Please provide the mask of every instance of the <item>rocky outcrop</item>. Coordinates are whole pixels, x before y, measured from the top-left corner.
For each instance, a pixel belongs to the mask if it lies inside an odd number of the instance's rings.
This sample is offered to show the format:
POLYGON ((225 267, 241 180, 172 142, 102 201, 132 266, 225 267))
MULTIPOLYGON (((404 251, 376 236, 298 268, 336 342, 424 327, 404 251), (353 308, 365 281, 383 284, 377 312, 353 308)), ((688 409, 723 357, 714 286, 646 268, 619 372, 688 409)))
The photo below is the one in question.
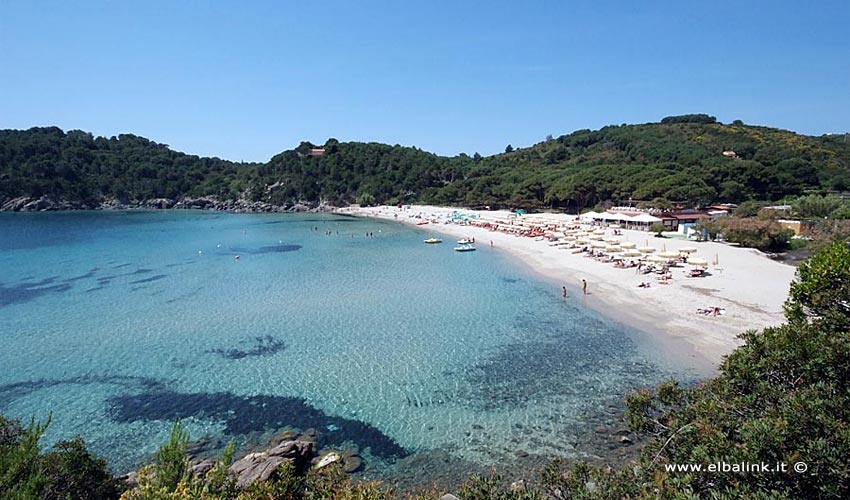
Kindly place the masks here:
POLYGON ((19 197, 5 200, 0 205, 0 211, 5 212, 26 212, 47 211, 70 210, 77 210, 91 208, 82 203, 60 200, 56 200, 48 196, 43 196, 38 198, 26 197, 19 197))
POLYGON ((194 198, 186 197, 178 199, 158 198, 137 201, 123 202, 114 198, 104 198, 94 203, 89 203, 74 201, 56 200, 48 196, 44 196, 36 198, 23 196, 4 200, 0 204, 0 212, 25 212, 75 210, 120 210, 143 209, 192 209, 225 211, 237 213, 249 213, 330 211, 335 208, 327 204, 302 201, 291 205, 276 205, 260 201, 254 201, 243 199, 231 199, 223 200, 213 196, 207 196, 194 198))
POLYGON ((295 469, 300 471, 309 463, 313 455, 313 444, 309 442, 297 441, 285 441, 265 452, 249 454, 233 463, 229 469, 229 473, 235 477, 237 487, 244 488, 256 481, 267 481, 276 477, 276 473, 281 465, 287 462, 292 464, 295 469))

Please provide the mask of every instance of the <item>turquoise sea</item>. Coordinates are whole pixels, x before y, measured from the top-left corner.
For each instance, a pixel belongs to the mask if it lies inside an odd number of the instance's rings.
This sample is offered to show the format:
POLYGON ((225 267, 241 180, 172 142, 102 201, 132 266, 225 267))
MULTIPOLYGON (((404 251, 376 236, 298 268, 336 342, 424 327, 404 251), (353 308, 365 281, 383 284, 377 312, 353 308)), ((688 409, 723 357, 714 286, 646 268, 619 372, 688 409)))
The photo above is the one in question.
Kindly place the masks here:
POLYGON ((600 455, 591 438, 594 426, 614 418, 616 404, 629 389, 689 375, 686 368, 670 364, 636 332, 588 310, 574 293, 563 302, 559 283, 546 282, 495 249, 458 254, 451 243, 424 245, 428 233, 394 223, 318 214, 247 215, 183 211, 0 214, 0 413, 22 419, 53 417, 44 444, 80 435, 120 474, 149 459, 179 417, 210 453, 232 438, 244 451, 284 428, 316 428, 322 447, 357 447, 366 461, 366 475, 390 477, 404 463, 424 479, 452 460, 460 470, 518 461, 517 455, 582 457, 600 455))

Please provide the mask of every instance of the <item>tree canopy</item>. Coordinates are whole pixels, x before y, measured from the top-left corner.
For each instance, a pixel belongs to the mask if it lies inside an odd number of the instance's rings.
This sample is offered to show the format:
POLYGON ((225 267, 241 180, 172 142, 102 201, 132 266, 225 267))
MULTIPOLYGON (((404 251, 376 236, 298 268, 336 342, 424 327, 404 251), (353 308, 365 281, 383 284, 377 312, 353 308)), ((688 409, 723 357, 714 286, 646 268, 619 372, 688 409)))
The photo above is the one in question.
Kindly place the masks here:
MULTIPOLYGON (((241 198, 283 205, 299 202, 353 203, 360 198, 388 204, 418 202, 469 206, 557 208, 575 212, 607 202, 618 204, 654 200, 688 206, 719 202, 739 203, 749 200, 779 200, 786 197, 850 189, 850 144, 836 136, 810 137, 775 128, 719 123, 709 115, 686 115, 664 118, 661 123, 609 126, 594 131, 580 130, 525 148, 506 147, 506 153, 485 157, 474 155, 440 156, 412 147, 374 143, 326 141, 322 155, 310 153, 317 145, 304 140, 297 148, 281 152, 265 163, 239 163, 184 154, 130 133, 104 139, 81 131, 64 132, 56 127, 0 131, 0 202, 22 196, 37 197, 45 195, 60 199, 93 203, 105 197, 131 202, 148 199, 211 195, 226 199, 241 198), (735 157, 724 156, 723 151, 735 151, 735 157)), ((830 208, 814 198, 799 202, 800 211, 819 215, 830 208)))

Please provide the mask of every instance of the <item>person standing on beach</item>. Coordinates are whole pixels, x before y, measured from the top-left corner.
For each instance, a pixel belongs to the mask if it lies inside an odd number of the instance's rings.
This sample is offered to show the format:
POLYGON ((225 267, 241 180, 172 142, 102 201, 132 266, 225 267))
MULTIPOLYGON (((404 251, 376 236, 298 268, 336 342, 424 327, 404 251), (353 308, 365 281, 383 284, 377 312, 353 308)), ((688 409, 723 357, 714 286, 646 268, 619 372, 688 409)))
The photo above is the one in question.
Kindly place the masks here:
POLYGON ((562 297, 565 301, 567 296, 567 291, 565 286, 562 286, 562 297))
POLYGON ((587 295, 587 283, 585 279, 582 279, 582 290, 584 295, 587 295))

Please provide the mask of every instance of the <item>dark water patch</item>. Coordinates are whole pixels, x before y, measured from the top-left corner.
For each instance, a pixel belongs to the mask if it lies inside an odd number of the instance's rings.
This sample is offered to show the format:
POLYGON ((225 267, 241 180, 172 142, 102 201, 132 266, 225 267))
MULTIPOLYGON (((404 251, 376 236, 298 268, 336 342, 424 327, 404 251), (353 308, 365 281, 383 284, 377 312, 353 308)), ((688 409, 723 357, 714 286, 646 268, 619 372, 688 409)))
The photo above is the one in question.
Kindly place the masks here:
POLYGON ((148 283, 160 280, 165 278, 169 276, 166 274, 159 274, 150 277, 132 281, 129 282, 129 284, 137 284, 148 283))
POLYGON ((93 291, 101 290, 105 288, 104 286, 98 286, 90 288, 84 290, 84 293, 95 292, 93 291))
POLYGON ((198 261, 195 259, 189 259, 187 260, 182 262, 166 264, 165 267, 170 268, 189 265, 196 263, 198 261))
POLYGON ((31 288, 40 287, 54 283, 59 277, 57 276, 53 276, 51 277, 45 278, 39 281, 22 281, 15 286, 23 288, 31 288))
POLYGON ((172 303, 177 302, 181 300, 188 299, 197 295, 204 289, 200 287, 191 291, 172 298, 165 301, 165 303, 172 303))
POLYGON ((133 265, 130 263, 123 263, 125 264, 116 265, 111 267, 111 269, 119 269, 127 267, 133 265))
POLYGON ((500 280, 505 283, 512 284, 516 283, 520 281, 519 279, 503 277, 501 277, 500 280))
POLYGON ((535 404, 542 399, 570 397, 583 400, 590 404, 602 397, 621 396, 630 389, 654 384, 675 374, 665 371, 637 354, 637 346, 623 333, 618 334, 610 332, 610 326, 597 319, 585 317, 582 325, 574 325, 565 317, 565 323, 532 317, 519 319, 516 324, 518 338, 524 339, 501 348, 476 365, 467 369, 463 375, 469 383, 469 393, 457 395, 486 410, 491 409, 520 408, 535 404))
POLYGON ((347 441, 355 442, 362 448, 370 448, 373 455, 387 459, 404 457, 410 453, 394 440, 370 424, 356 420, 328 415, 306 403, 302 398, 262 395, 242 397, 229 393, 181 393, 170 391, 152 391, 140 394, 109 397, 111 417, 114 421, 123 423, 148 420, 169 421, 188 418, 209 419, 220 421, 225 424, 224 432, 232 436, 242 436, 258 432, 286 427, 328 429, 319 436, 324 446, 340 446, 347 441))
POLYGON ((143 286, 134 287, 130 289, 130 292, 134 292, 145 289, 147 287, 143 285, 143 286))
POLYGON ((294 244, 288 245, 280 245, 264 246, 255 248, 239 247, 231 247, 226 250, 219 250, 215 253, 219 255, 240 255, 238 254, 254 255, 274 253, 282 253, 300 250, 303 246, 294 244))
POLYGON ((131 272, 122 273, 103 276, 97 279, 98 283, 107 283, 115 278, 131 276, 137 276, 151 273, 154 269, 144 268, 139 268, 131 272))
MULTIPOLYGON (((73 287, 68 283, 64 283, 48 286, 42 286, 38 284, 30 283, 24 283, 8 286, 0 283, 0 308, 14 304, 26 303, 44 295, 61 293, 69 290, 73 287)), ((52 282, 54 278, 49 278, 47 282, 52 282)))
POLYGON ((124 386, 134 386, 147 391, 159 391, 165 389, 163 383, 155 379, 144 377, 117 375, 105 376, 81 376, 62 379, 44 379, 16 382, 0 386, 0 407, 5 403, 30 394, 37 391, 62 385, 118 384, 124 386))
POLYGON ((95 276, 95 273, 100 269, 97 267, 90 269, 90 270, 84 274, 65 279, 63 282, 68 283, 74 282, 93 277, 95 276))
POLYGON ((227 359, 235 360, 247 357, 264 356, 271 355, 283 350, 287 347, 285 343, 269 335, 264 336, 259 336, 254 338, 254 345, 246 349, 239 349, 235 348, 227 349, 213 349, 206 352, 217 354, 227 359))

